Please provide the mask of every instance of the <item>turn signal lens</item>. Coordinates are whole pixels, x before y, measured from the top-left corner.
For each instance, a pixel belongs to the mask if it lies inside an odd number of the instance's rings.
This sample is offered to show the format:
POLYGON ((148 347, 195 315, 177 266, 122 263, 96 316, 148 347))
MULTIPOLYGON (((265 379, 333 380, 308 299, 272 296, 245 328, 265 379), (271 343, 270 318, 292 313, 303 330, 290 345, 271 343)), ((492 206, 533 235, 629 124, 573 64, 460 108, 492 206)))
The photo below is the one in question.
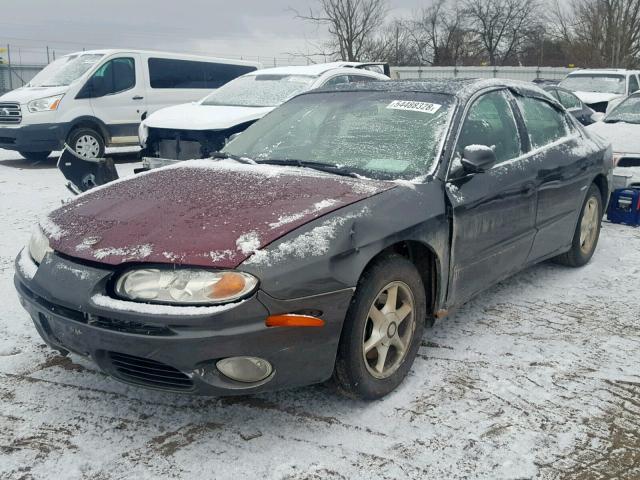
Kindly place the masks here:
POLYGON ((212 285, 210 294, 208 296, 212 299, 224 299, 235 296, 240 293, 245 289, 246 283, 245 277, 240 274, 233 272, 223 273, 221 278, 216 283, 212 285))
POLYGON ((267 327, 323 327, 325 324, 324 320, 313 316, 292 314, 284 314, 280 315, 274 315, 267 318, 265 323, 267 327))

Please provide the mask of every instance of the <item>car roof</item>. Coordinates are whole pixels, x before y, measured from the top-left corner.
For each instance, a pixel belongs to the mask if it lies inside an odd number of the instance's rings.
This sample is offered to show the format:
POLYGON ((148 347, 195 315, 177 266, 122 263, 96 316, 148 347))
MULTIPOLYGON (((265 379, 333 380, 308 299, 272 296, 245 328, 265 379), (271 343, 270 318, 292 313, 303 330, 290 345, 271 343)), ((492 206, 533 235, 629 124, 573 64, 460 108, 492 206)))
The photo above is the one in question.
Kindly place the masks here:
MULTIPOLYGON (((264 69, 254 72, 252 72, 248 75, 261 75, 265 74, 282 75, 296 75, 319 76, 331 70, 348 67, 355 67, 365 64, 358 62, 330 62, 328 63, 314 64, 302 66, 290 66, 276 67, 264 69)), ((376 73, 367 70, 357 70, 360 72, 376 73)))
POLYGON ((133 54, 140 54, 155 55, 159 57, 165 57, 174 58, 178 60, 189 60, 213 62, 218 62, 227 64, 242 65, 259 67, 263 64, 257 62, 200 55, 195 55, 187 53, 161 51, 155 50, 123 49, 95 49, 93 50, 89 50, 74 52, 63 55, 65 57, 74 55, 95 54, 109 56, 115 54, 124 54, 128 53, 133 54))
POLYGON ((640 71, 636 70, 618 69, 613 68, 611 69, 582 69, 573 71, 568 74, 568 76, 579 74, 604 74, 602 75, 611 74, 636 74, 640 73, 640 71))
POLYGON ((466 100, 481 90, 492 88, 507 88, 523 95, 549 99, 548 95, 540 88, 530 82, 502 79, 435 79, 400 80, 360 83, 342 85, 332 88, 314 90, 309 93, 332 91, 377 91, 400 92, 414 92, 435 93, 452 95, 462 100, 466 100))

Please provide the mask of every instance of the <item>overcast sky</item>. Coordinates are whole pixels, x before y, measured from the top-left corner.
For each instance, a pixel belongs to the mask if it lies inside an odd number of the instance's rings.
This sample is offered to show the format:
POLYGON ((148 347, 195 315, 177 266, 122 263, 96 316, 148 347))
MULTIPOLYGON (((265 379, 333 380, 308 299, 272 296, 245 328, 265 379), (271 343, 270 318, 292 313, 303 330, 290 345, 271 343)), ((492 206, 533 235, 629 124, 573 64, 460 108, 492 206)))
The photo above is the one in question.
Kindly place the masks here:
MULTIPOLYGON (((322 42, 326 32, 295 18, 290 8, 306 11, 316 4, 315 0, 63 0, 0 0, 0 44, 11 44, 12 61, 27 63, 46 60, 45 48, 47 44, 59 54, 90 48, 125 47, 143 49, 147 48, 234 57, 241 56, 253 60, 258 59, 267 64, 275 58, 286 59, 288 53, 307 53, 313 49, 312 44, 322 42)), ((431 0, 388 0, 391 16, 408 16, 419 8, 428 4, 431 0)))

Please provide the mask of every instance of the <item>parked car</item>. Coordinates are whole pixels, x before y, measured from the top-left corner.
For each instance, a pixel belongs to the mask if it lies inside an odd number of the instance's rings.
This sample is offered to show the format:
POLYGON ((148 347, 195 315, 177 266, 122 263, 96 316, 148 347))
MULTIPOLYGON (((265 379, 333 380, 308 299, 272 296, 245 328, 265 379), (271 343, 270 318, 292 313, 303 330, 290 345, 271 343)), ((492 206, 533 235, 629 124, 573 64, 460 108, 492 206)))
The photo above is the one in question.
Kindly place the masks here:
POLYGON ((603 141, 588 134, 559 104, 532 84, 494 80, 372 82, 304 93, 280 106, 225 146, 222 153, 229 158, 186 161, 93 189, 52 212, 35 230, 28 247, 17 256, 15 285, 41 336, 53 348, 89 356, 107 373, 127 383, 166 390, 203 394, 234 395, 316 383, 333 377, 343 393, 365 399, 379 398, 393 390, 408 373, 421 342, 424 326, 487 288, 529 265, 552 257, 574 268, 588 263, 597 245, 602 214, 610 190, 611 150, 603 141))
POLYGON ((640 72, 635 70, 615 69, 585 69, 572 72, 560 82, 559 86, 571 91, 585 104, 597 112, 605 113, 609 111, 629 95, 640 90, 640 72))
POLYGON ((27 84, 0 97, 0 148, 17 151, 28 160, 41 160, 47 158, 53 150, 60 150, 66 142, 77 153, 86 158, 103 157, 105 146, 138 145, 138 128, 142 118, 160 108, 201 98, 204 89, 210 91, 241 75, 259 68, 259 63, 158 52, 131 50, 95 50, 75 53, 61 57, 46 67, 27 84))
POLYGON ((595 111, 586 105, 575 95, 570 91, 555 85, 545 85, 541 87, 550 94, 555 99, 566 108, 568 112, 572 114, 580 123, 586 126, 594 123, 593 115, 595 111))
POLYGON ((640 187, 640 93, 636 93, 627 98, 616 107, 599 122, 595 123, 587 128, 590 132, 600 136, 612 143, 615 167, 614 174, 616 188, 625 188, 631 186, 640 187))
POLYGON ((305 66, 294 66, 266 69, 250 73, 236 79, 198 102, 169 107, 158 111, 143 121, 140 127, 140 143, 143 148, 143 165, 148 168, 166 165, 181 160, 206 158, 223 147, 229 137, 243 131, 250 125, 290 98, 302 92, 317 88, 357 82, 388 80, 388 66, 381 64, 370 64, 351 62, 335 62, 305 66))

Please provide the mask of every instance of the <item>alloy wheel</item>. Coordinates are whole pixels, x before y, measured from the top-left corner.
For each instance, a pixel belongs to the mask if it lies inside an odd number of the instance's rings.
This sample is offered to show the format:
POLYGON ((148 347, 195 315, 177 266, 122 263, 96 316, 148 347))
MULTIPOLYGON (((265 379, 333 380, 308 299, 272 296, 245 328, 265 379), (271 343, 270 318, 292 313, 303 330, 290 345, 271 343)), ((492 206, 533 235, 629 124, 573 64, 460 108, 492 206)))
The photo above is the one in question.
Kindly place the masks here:
POLYGON ((399 281, 395 281, 386 285, 379 293, 370 307, 363 337, 363 356, 366 368, 372 376, 379 379, 388 378, 400 367, 406 356, 411 344, 416 325, 414 297, 408 285, 399 281))
POLYGON ((580 230, 580 248, 583 253, 588 253, 592 250, 598 229, 598 201, 595 197, 591 197, 585 205, 581 221, 580 230))

